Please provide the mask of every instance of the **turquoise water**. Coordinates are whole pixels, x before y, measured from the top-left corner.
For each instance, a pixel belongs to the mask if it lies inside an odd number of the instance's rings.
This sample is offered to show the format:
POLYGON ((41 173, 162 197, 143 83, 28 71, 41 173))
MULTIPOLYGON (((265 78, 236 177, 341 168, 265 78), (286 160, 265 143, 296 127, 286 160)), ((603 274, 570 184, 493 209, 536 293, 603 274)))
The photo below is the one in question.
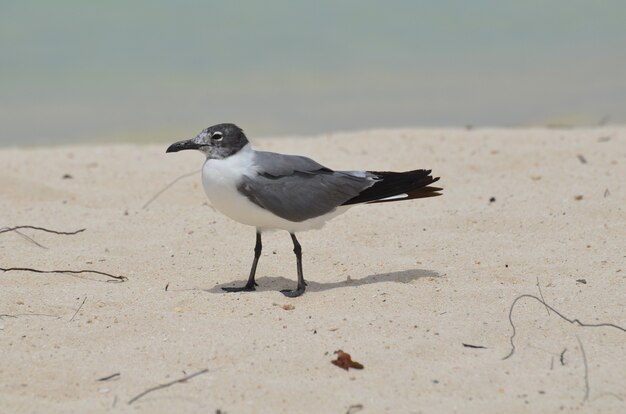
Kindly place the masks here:
POLYGON ((342 1, 241 1, 237 2, 175 1, 0 1, 0 145, 22 145, 120 141, 164 142, 181 139, 212 123, 237 122, 252 135, 299 135, 369 128, 436 126, 519 126, 549 124, 569 126, 626 122, 626 1, 588 1, 566 0, 542 1, 342 1))

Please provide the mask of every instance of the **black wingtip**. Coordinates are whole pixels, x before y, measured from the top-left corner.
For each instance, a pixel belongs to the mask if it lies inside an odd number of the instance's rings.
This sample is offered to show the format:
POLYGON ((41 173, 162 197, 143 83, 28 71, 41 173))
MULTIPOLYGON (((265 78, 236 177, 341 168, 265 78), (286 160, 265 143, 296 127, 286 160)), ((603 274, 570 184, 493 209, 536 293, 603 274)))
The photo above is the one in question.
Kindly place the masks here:
POLYGON ((430 187, 430 184, 437 182, 441 177, 431 177, 432 170, 417 170, 402 172, 376 171, 368 171, 379 179, 375 184, 361 192, 359 195, 347 201, 344 205, 367 203, 388 202, 430 197, 441 195, 442 188, 436 187, 430 187))

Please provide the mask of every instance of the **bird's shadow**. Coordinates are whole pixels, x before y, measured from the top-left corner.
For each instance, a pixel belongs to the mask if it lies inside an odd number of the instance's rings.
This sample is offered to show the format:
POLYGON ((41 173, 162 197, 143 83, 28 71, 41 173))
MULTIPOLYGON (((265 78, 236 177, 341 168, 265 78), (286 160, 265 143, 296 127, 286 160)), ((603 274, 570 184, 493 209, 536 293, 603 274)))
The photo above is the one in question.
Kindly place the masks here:
MULTIPOLYGON (((407 270, 373 274, 359 279, 346 279, 335 282, 323 283, 307 280, 307 292, 320 292, 334 289, 388 282, 406 283, 423 278, 432 278, 441 277, 442 275, 432 270, 420 269, 409 269, 407 270)), ((257 279, 258 286, 256 291, 269 291, 295 288, 296 281, 282 276, 274 277, 265 276, 257 279)), ((217 293, 221 294, 226 293, 221 289, 224 287, 243 286, 247 281, 241 280, 218 285, 211 288, 202 290, 211 293, 217 293)))

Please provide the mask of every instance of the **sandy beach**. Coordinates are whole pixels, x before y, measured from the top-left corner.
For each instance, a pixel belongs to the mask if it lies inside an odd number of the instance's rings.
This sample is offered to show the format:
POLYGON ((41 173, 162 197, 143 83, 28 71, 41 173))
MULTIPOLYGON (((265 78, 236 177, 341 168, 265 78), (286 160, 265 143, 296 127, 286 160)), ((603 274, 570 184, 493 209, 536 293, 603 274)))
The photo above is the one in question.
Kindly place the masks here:
POLYGON ((441 178, 444 196, 407 202, 355 207, 320 230, 300 234, 308 289, 301 298, 287 299, 278 290, 295 287, 296 266, 287 232, 267 233, 257 275, 260 286, 255 293, 223 293, 221 287, 245 282, 253 256, 254 229, 234 222, 212 209, 202 189, 199 172, 180 180, 145 207, 152 197, 177 177, 201 169, 203 155, 192 151, 165 155, 166 144, 0 149, 0 227, 31 225, 61 231, 87 230, 73 235, 58 235, 30 229, 0 233, 0 267, 48 270, 95 270, 128 278, 123 283, 101 274, 43 274, 26 271, 0 271, 0 413, 108 412, 299 413, 582 412, 626 412, 626 330, 626 268, 626 127, 606 127, 591 129, 478 129, 390 130, 297 137, 251 139, 257 149, 306 155, 333 169, 407 170, 426 167, 441 178), (330 363, 340 348, 365 367, 346 371, 330 363), (205 373, 128 401, 148 389, 206 369, 205 373), (613 324, 617 326, 581 327, 563 320, 555 311, 586 324, 613 324), (542 297, 553 310, 536 300, 542 297))

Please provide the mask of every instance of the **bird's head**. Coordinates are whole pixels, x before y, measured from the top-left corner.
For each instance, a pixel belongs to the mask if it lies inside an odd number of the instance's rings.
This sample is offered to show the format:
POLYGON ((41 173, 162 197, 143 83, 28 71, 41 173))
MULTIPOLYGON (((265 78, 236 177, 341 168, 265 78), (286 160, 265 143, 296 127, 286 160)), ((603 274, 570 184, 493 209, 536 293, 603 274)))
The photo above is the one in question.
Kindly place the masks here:
POLYGON ((209 127, 203 130, 194 138, 173 143, 167 148, 166 153, 177 152, 183 150, 195 149, 202 152, 210 159, 221 159, 226 158, 236 153, 249 143, 242 129, 233 124, 224 123, 209 127))

